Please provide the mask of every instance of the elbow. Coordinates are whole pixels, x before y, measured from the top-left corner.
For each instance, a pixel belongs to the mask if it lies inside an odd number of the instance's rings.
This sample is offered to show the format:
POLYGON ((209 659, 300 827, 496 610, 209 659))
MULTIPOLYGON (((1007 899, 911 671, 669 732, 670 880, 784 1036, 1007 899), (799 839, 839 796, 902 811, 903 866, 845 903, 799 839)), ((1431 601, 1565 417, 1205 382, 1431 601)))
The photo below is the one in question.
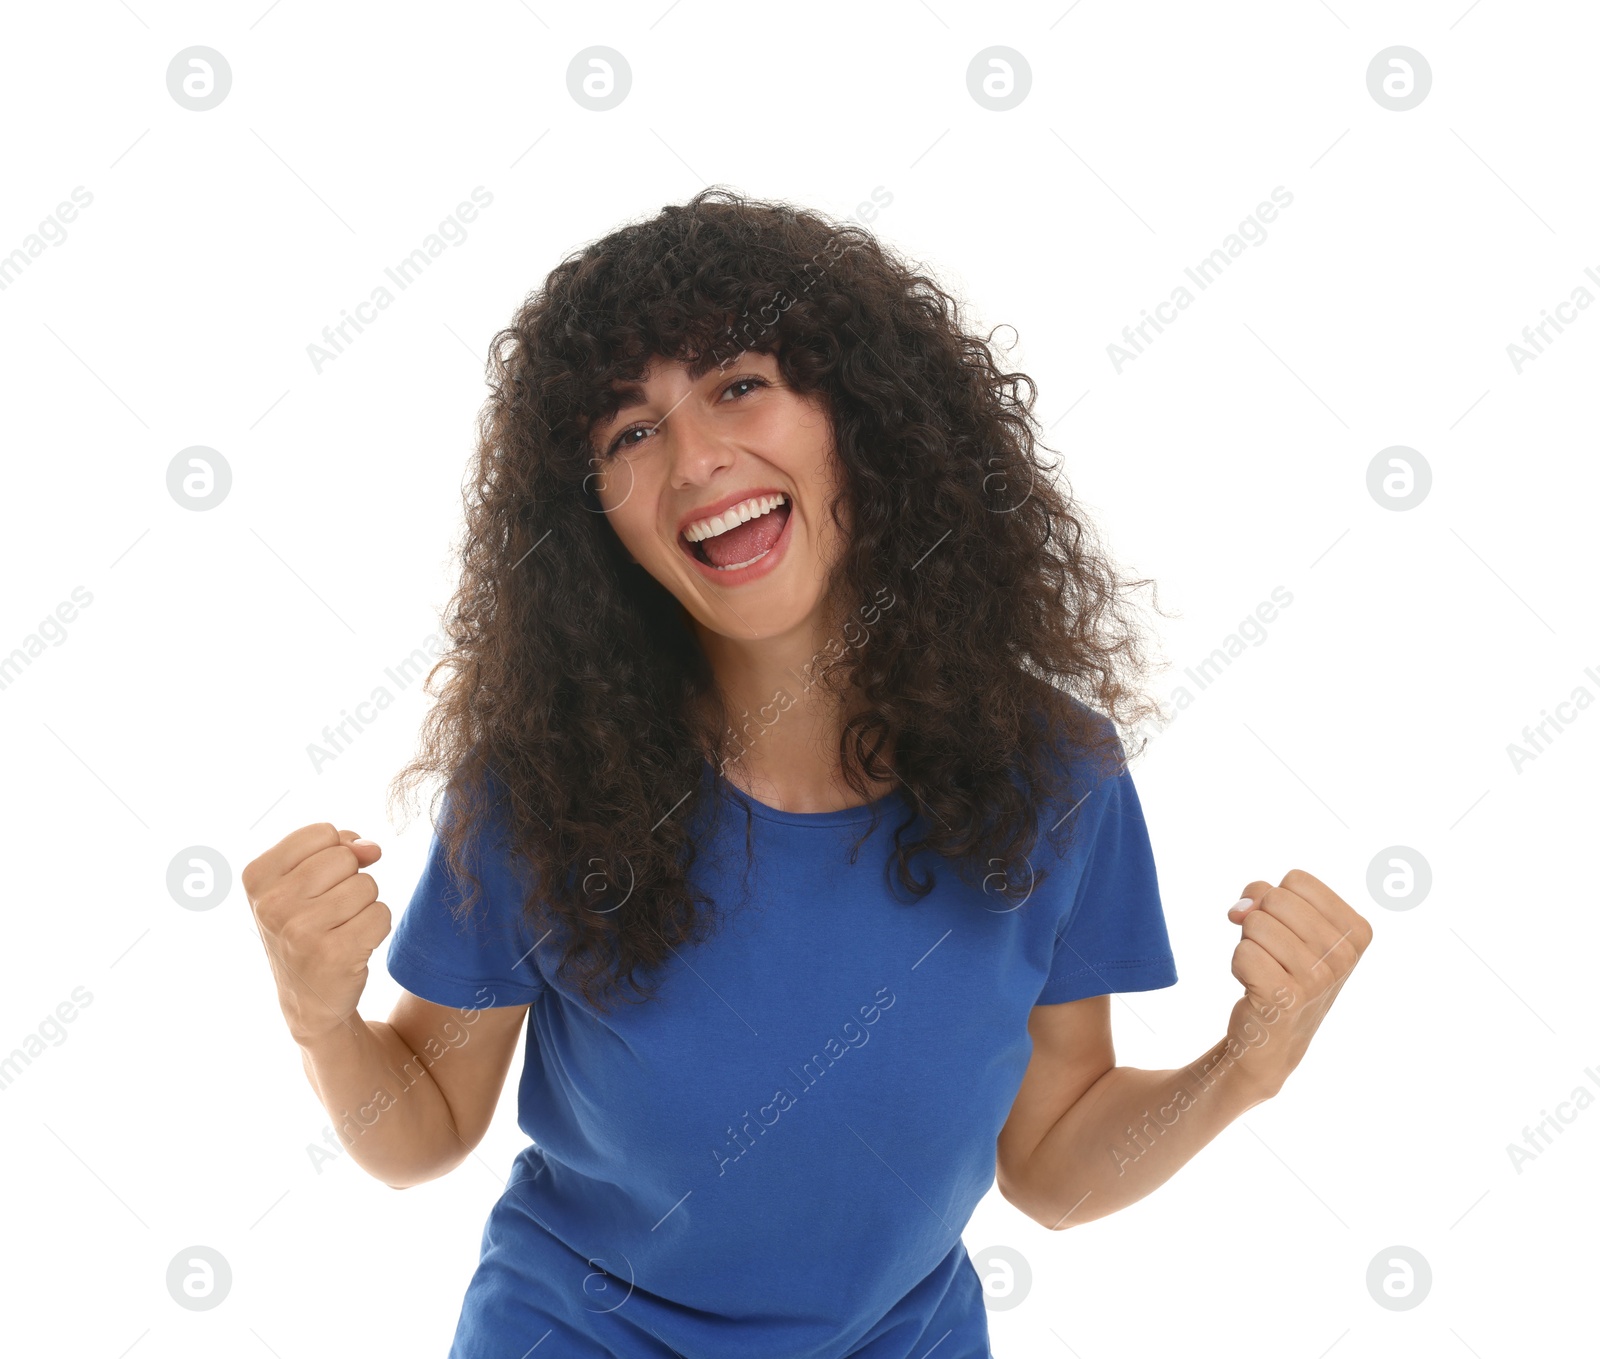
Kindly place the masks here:
POLYGON ((403 1190, 440 1178, 454 1166, 442 1167, 391 1178, 386 1175, 374 1175, 388 1189, 403 1190))
POLYGON ((1002 1181, 997 1175, 997 1186, 1003 1198, 1020 1212, 1048 1231, 1061 1232, 1082 1224, 1083 1219, 1076 1213, 1088 1194, 1077 1195, 1071 1202, 1061 1200, 1060 1196, 1043 1194, 1023 1181, 1012 1179, 1002 1181))
POLYGON ((1036 1207, 1034 1211, 1027 1213, 1032 1219, 1047 1230, 1054 1232, 1062 1232, 1083 1224, 1081 1220, 1074 1215, 1074 1210, 1079 1205, 1075 1204, 1063 1210, 1056 1204, 1041 1209, 1036 1207))
POLYGON ((1080 1224, 1072 1218, 1071 1209, 1064 1211, 1055 1205, 1045 1205, 1036 1203, 1029 1207, 1020 1208, 1023 1212, 1039 1225, 1049 1231, 1060 1232, 1080 1224))
POLYGON ((456 1168, 465 1158, 465 1154, 447 1159, 411 1168, 406 1173, 376 1176, 389 1188, 398 1190, 410 1188, 442 1178, 456 1168))
POLYGON ((367 1173, 386 1187, 395 1190, 408 1189, 441 1178, 449 1173, 466 1159, 467 1152, 462 1151, 446 1157, 432 1159, 422 1162, 376 1167, 363 1167, 367 1173))
POLYGON ((1015 1175, 1008 1175, 997 1168, 996 1186, 1002 1198, 1025 1216, 1048 1230, 1059 1231, 1076 1224, 1062 1208, 1041 1197, 1025 1178, 1015 1175))

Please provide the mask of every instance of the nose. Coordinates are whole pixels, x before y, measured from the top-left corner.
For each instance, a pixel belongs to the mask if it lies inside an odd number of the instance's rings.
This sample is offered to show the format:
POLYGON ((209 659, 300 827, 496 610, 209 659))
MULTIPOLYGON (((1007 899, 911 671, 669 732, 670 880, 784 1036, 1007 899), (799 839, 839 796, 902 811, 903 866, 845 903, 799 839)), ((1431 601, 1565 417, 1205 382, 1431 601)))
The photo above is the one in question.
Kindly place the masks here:
POLYGON ((706 484, 720 471, 732 465, 734 454, 725 437, 719 434, 713 421, 692 408, 693 402, 684 402, 669 418, 666 428, 671 486, 681 489, 706 484))

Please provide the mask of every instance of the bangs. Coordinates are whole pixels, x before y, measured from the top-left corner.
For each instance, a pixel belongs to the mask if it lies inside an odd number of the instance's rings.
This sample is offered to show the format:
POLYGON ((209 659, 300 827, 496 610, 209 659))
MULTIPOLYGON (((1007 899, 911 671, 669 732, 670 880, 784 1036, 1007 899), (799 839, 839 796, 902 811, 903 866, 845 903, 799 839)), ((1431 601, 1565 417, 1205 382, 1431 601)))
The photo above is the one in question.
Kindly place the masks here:
POLYGON ((713 370, 729 366, 745 353, 777 354, 781 346, 779 320, 787 306, 775 304, 774 298, 788 298, 783 289, 763 288, 739 311, 712 306, 689 318, 670 311, 665 321, 648 299, 631 299, 626 314, 621 311, 604 331, 606 340, 583 403, 586 429, 615 415, 627 390, 641 382, 651 361, 683 362, 690 382, 697 382, 713 370))

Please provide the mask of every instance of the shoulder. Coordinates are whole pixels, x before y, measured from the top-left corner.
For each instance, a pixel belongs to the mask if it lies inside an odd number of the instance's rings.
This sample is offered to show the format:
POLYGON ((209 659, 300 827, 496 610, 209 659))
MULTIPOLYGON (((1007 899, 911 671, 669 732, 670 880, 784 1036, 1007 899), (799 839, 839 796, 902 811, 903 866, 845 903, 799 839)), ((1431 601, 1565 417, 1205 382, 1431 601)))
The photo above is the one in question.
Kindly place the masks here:
POLYGON ((1033 710, 1032 717, 1042 736, 1043 765, 1047 772, 1046 786, 1041 789, 1041 831, 1058 832, 1068 827, 1097 826, 1109 805, 1118 800, 1131 778, 1127 769, 1127 751, 1111 718, 1072 695, 1058 691, 1033 710))
POLYGON ((538 872, 526 855, 516 851, 509 807, 514 794, 503 781, 481 766, 475 769, 463 764, 442 788, 435 815, 425 874, 460 926, 471 918, 537 900, 538 872))

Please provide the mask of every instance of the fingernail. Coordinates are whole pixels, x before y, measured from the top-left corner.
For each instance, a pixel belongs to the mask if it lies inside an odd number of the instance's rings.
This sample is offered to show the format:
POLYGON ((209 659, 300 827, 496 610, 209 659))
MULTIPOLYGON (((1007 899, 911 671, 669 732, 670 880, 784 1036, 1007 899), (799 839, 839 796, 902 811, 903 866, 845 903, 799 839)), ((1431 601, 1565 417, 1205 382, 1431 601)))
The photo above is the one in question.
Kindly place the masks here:
POLYGON ((1227 909, 1229 913, 1242 908, 1247 910, 1254 905, 1253 899, 1248 897, 1243 897, 1227 909))
POLYGON ((370 846, 376 844, 376 842, 365 838, 358 838, 350 842, 355 845, 370 846))

